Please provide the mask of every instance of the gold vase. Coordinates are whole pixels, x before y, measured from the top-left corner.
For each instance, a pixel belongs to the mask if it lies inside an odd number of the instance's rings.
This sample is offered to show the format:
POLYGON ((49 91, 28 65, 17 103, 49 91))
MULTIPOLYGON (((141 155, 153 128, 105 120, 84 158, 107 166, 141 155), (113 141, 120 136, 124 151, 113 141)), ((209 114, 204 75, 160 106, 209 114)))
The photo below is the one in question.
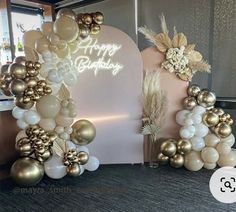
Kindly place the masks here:
POLYGON ((156 168, 158 167, 157 156, 158 155, 157 152, 158 148, 157 147, 157 143, 154 135, 148 135, 147 141, 148 143, 148 164, 150 168, 156 168))

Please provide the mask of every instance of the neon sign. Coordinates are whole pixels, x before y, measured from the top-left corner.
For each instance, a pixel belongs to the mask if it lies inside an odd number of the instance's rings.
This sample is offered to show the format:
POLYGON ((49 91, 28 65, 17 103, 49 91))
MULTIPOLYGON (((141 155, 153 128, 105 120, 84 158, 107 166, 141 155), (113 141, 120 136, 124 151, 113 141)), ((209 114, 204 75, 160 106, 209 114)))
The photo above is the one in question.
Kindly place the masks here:
POLYGON ((121 45, 113 44, 103 44, 105 43, 99 44, 97 39, 94 39, 90 37, 88 39, 82 40, 79 43, 79 48, 78 53, 80 54, 75 60, 75 64, 78 68, 78 72, 81 73, 85 71, 86 70, 90 70, 94 71, 95 76, 100 72, 98 71, 105 70, 110 71, 114 76, 118 74, 122 69, 123 65, 117 62, 113 62, 112 57, 121 49, 121 45))

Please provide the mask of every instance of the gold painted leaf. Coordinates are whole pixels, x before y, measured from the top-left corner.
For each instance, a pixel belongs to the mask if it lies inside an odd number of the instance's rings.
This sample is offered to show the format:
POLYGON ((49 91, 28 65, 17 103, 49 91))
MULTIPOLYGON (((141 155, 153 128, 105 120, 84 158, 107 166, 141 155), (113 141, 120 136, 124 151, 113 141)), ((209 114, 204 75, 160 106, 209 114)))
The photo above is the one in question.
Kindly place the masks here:
POLYGON ((191 44, 187 45, 185 49, 185 53, 187 53, 187 55, 190 51, 194 50, 195 46, 195 44, 191 44))
POLYGON ((33 48, 26 46, 24 46, 24 49, 26 60, 29 61, 37 62, 39 59, 39 57, 37 53, 33 48))
POLYGON ((191 61, 196 62, 201 61, 203 57, 202 56, 200 52, 193 50, 191 51, 187 54, 187 58, 191 61))
POLYGON ((174 37, 172 41, 173 48, 174 47, 186 46, 187 44, 187 40, 186 36, 182 33, 177 33, 174 37))
POLYGON ((155 42, 156 40, 155 44, 157 48, 160 52, 166 52, 166 50, 172 47, 172 42, 168 35, 164 33, 159 33, 161 34, 157 34, 155 37, 155 42))
POLYGON ((63 83, 58 93, 59 94, 59 98, 62 100, 64 100, 70 98, 70 92, 67 87, 66 87, 64 83, 63 83))
POLYGON ((184 73, 176 73, 176 74, 181 80, 186 81, 191 81, 193 76, 193 74, 191 70, 190 69, 184 73))

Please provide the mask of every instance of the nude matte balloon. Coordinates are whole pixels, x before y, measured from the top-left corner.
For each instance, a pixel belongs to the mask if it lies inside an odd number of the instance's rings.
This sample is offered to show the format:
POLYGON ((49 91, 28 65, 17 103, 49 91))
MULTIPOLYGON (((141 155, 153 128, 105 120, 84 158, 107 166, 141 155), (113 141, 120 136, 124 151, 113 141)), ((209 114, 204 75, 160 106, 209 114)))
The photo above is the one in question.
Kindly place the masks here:
POLYGON ((225 138, 221 138, 221 141, 224 142, 228 143, 230 146, 231 148, 233 146, 235 142, 235 138, 233 134, 229 135, 229 136, 225 138))
POLYGON ((208 134, 208 136, 207 134, 205 138, 204 138, 206 146, 210 147, 214 147, 220 142, 220 138, 218 137, 214 134, 208 134))
POLYGON ((190 153, 185 156, 185 160, 184 164, 185 168, 191 171, 198 171, 202 168, 204 164, 200 156, 200 153, 199 152, 191 151, 190 153))
POLYGON ((217 150, 219 154, 229 154, 231 152, 231 148, 230 145, 225 142, 223 142, 219 143, 216 147, 216 151, 217 150))
POLYGON ((62 16, 56 20, 53 28, 55 33, 59 35, 59 36, 62 40, 66 40, 68 42, 73 42, 77 38, 79 30, 78 26, 75 20, 72 19, 65 16, 62 16))
POLYGON ((39 126, 45 130, 48 131, 53 131, 56 126, 56 123, 54 119, 47 119, 43 118, 45 119, 41 119, 39 123, 39 126))
POLYGON ((23 41, 24 45, 33 49, 35 49, 35 44, 36 40, 37 40, 42 37, 43 37, 43 36, 42 32, 41 32, 37 30, 28 30, 30 31, 26 31, 23 36, 23 41))
POLYGON ((66 48, 62 49, 57 49, 54 51, 57 55, 59 58, 64 58, 68 56, 70 52, 68 45, 66 48))
POLYGON ((55 23, 51 22, 44 22, 41 26, 41 30, 44 35, 46 36, 50 35, 53 31, 53 24, 55 23))
POLYGON ((58 113, 60 110, 60 102, 57 98, 56 96, 51 95, 47 95, 40 98, 40 100, 36 103, 36 107, 39 114, 44 118, 55 118, 58 113))
POLYGON ((69 117, 65 116, 59 114, 59 115, 56 116, 56 123, 60 126, 67 127, 71 125, 73 123, 74 119, 69 117))
POLYGON ((215 163, 204 163, 204 168, 205 168, 210 170, 215 168, 217 164, 215 163))
POLYGON ((35 44, 35 48, 37 51, 38 52, 41 54, 45 51, 48 51, 50 43, 50 42, 46 37, 42 37, 40 38, 37 40, 36 40, 35 44))
POLYGON ((229 154, 225 155, 221 154, 223 155, 220 155, 220 157, 217 163, 220 167, 228 166, 233 167, 236 165, 236 155, 232 150, 229 154))
POLYGON ((219 158, 219 154, 215 148, 211 147, 205 147, 201 152, 201 156, 202 160, 206 163, 213 163, 217 162, 219 158))

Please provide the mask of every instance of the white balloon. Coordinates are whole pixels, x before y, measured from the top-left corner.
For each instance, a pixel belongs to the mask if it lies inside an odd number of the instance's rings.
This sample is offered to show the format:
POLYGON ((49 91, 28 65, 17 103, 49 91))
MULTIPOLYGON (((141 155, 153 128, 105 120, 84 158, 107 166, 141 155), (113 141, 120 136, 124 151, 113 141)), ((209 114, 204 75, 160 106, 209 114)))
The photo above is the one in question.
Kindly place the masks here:
POLYGON ((205 137, 208 133, 209 132, 209 128, 203 124, 202 123, 200 124, 195 125, 195 136, 201 137, 205 137))
POLYGON ((60 89, 61 85, 60 83, 52 83, 54 84, 50 84, 50 86, 52 90, 52 91, 51 95, 55 95, 55 97, 58 93, 60 89))
POLYGON ((16 106, 15 106, 12 111, 12 114, 15 119, 22 119, 24 115, 24 114, 27 110, 22 109, 16 106))
POLYGON ((59 134, 63 133, 64 131, 64 127, 60 126, 58 126, 55 128, 55 132, 59 134))
POLYGON ((63 80, 63 78, 61 74, 55 69, 51 70, 50 70, 48 74, 48 80, 52 82, 59 83, 63 80))
POLYGON ((85 169, 82 165, 78 166, 80 167, 80 174, 78 175, 82 175, 84 173, 85 169))
POLYGON ((182 110, 178 112, 177 111, 176 118, 176 122, 180 125, 184 126, 184 120, 186 119, 186 115, 190 113, 188 110, 182 110))
POLYGON ((76 84, 77 83, 77 79, 76 75, 72 74, 74 73, 69 72, 67 73, 65 73, 64 77, 64 81, 68 86, 72 86, 76 84))
POLYGON ((25 119, 18 119, 16 123, 17 123, 17 125, 20 129, 24 129, 28 127, 28 124, 23 120, 25 119))
POLYGON ((182 138, 189 139, 193 137, 195 132, 195 128, 192 126, 185 126, 181 128, 180 131, 180 135, 182 138))
POLYGON ((226 142, 231 148, 233 146, 235 142, 235 138, 233 134, 230 134, 228 137, 224 138, 221 139, 222 142, 226 142))
POLYGON ((206 108, 205 108, 201 106, 195 106, 192 111, 194 114, 197 114, 201 115, 206 112, 206 108))
POLYGON ((185 127, 186 126, 190 126, 194 124, 193 120, 190 118, 186 118, 184 122, 185 127))
POLYGON ((26 136, 25 130, 22 130, 19 132, 18 133, 16 136, 15 141, 17 141, 21 139, 22 138, 27 137, 27 134, 26 136))
POLYGON ((89 171, 95 171, 99 166, 99 161, 96 157, 92 156, 90 156, 88 161, 84 166, 85 169, 89 171))
POLYGON ((71 141, 66 141, 67 150, 68 149, 75 149, 78 147, 71 141))
POLYGON ((70 135, 65 132, 64 132, 60 134, 59 137, 64 140, 69 140, 70 139, 70 135))
POLYGON ((54 119, 50 118, 42 118, 39 123, 39 126, 45 130, 48 131, 53 131, 55 129, 56 125, 56 123, 54 119))
POLYGON ((193 114, 192 116, 192 120, 194 125, 199 124, 202 122, 202 116, 201 115, 196 113, 197 114, 193 114))
POLYGON ((53 179, 59 179, 64 177, 67 173, 67 168, 63 163, 63 158, 56 155, 53 155, 53 157, 45 162, 44 165, 45 172, 47 175, 49 177, 53 179))
POLYGON ((38 123, 39 123, 40 119, 40 115, 36 112, 38 111, 30 110, 28 112, 27 110, 24 114, 24 119, 26 123, 30 125, 34 125, 38 123))
POLYGON ((89 153, 89 149, 85 146, 78 146, 77 148, 77 152, 83 151, 87 153, 88 155, 89 153))
POLYGON ((198 137, 194 136, 194 137, 190 139, 192 145, 192 149, 196 151, 201 151, 205 146, 205 142, 203 138, 202 137, 198 137))

